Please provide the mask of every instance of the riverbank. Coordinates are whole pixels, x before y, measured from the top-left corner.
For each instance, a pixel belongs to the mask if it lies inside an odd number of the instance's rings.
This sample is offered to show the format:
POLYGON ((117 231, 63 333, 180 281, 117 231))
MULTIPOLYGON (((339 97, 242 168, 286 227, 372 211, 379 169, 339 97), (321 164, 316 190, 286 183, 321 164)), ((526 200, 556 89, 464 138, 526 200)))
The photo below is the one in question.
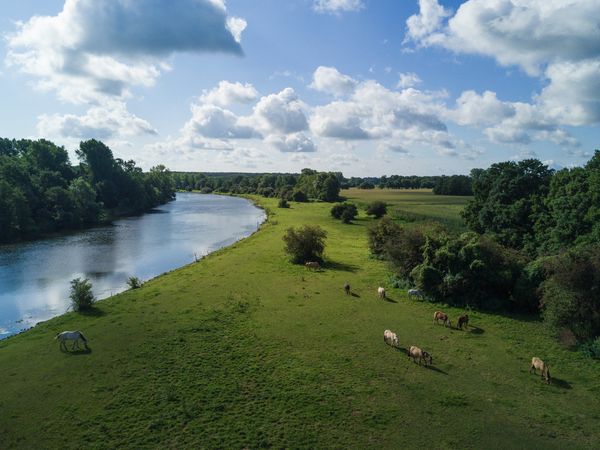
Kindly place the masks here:
POLYGON ((78 233, 31 243, 0 247, 0 337, 17 332, 65 312, 70 305, 69 297, 70 281, 75 278, 88 278, 92 283, 96 297, 101 300, 127 289, 127 279, 132 276, 145 280, 187 264, 216 249, 230 244, 254 231, 264 216, 264 212, 245 199, 185 193, 178 193, 178 200, 159 207, 153 213, 119 220, 109 227, 99 227, 78 233))
MULTIPOLYGON (((85 316, 71 313, 51 320, 0 345, 0 435, 6 448, 58 447, 75 448, 256 448, 260 447, 353 448, 597 448, 600 444, 599 364, 558 346, 537 321, 521 321, 480 313, 471 313, 472 331, 462 332, 431 324, 432 311, 442 306, 408 300, 405 293, 388 287, 388 271, 383 263, 368 257, 365 228, 372 220, 363 215, 351 226, 329 218, 330 203, 292 203, 290 210, 276 208, 277 199, 252 198, 272 213, 257 233, 195 263, 151 280, 140 289, 125 292, 100 303, 95 315, 85 316), (306 223, 318 224, 328 231, 325 271, 312 272, 288 262, 280 239, 287 227, 306 223), (383 344, 381 336, 386 327, 398 332, 401 347, 418 344, 433 354, 434 369, 426 369, 408 361, 406 355, 383 344), (66 329, 81 329, 89 339, 91 353, 62 354, 52 336, 66 329), (551 361, 555 383, 549 387, 527 370, 532 355, 551 361), (377 299, 376 287, 386 285, 391 298, 386 302, 377 299), (345 296, 342 287, 348 280, 355 296, 345 296)), ((460 310, 443 308, 454 318, 460 310)))

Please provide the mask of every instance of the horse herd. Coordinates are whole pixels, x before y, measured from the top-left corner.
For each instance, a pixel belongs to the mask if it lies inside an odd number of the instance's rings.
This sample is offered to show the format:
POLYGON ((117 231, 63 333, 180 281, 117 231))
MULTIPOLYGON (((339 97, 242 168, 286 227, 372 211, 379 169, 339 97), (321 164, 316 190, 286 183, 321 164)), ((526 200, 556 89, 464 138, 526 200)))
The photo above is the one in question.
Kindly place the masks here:
MULTIPOLYGON (((430 366, 434 362, 431 354, 416 346, 410 346, 407 351, 408 357, 420 365, 422 361, 425 366, 430 366)), ((537 357, 533 357, 531 361, 530 372, 536 374, 539 369, 542 379, 546 381, 547 385, 551 383, 549 367, 544 361, 537 357)), ((389 345, 395 348, 400 348, 399 343, 399 339, 396 333, 388 329, 384 330, 384 342, 389 345)), ((452 327, 452 323, 448 315, 441 311, 435 311, 433 315, 433 323, 439 325, 440 321, 444 326, 452 327)), ((458 317, 456 324, 456 329, 465 330, 469 327, 469 318, 468 314, 463 314, 458 317)), ((409 289, 407 293, 409 297, 425 298, 423 292, 417 289, 409 289)), ((386 291, 384 287, 379 286, 377 289, 377 294, 380 299, 386 299, 386 291)), ((344 285, 344 291, 348 296, 350 293, 350 285, 347 281, 344 285)))
MULTIPOLYGON (((79 340, 83 343, 85 349, 89 351, 86 338, 81 331, 64 331, 55 335, 55 339, 60 343, 61 350, 67 351, 66 341, 72 341, 72 345, 71 350, 79 349, 79 340)), ((433 359, 429 353, 416 346, 409 346, 407 353, 409 358, 421 365, 421 361, 427 366, 432 365, 433 359)), ((541 377, 550 385, 551 379, 548 365, 538 357, 533 357, 531 362, 530 373, 537 374, 538 369, 541 373, 541 377)), ((384 342, 389 345, 395 348, 399 348, 399 340, 397 334, 387 328, 384 332, 384 342)), ((443 323, 444 327, 448 326, 452 327, 452 323, 447 314, 441 311, 435 311, 433 315, 433 324, 443 323)), ((469 316, 465 314, 458 317, 456 324, 457 329, 467 329, 469 325, 469 316)), ((412 289, 408 290, 408 297, 413 297, 424 298, 423 292, 417 289, 412 289)), ((384 287, 379 286, 377 289, 377 294, 380 299, 386 299, 386 291, 384 287)), ((319 270, 321 265, 317 262, 307 262, 306 268, 319 270)), ((350 296, 351 290, 350 283, 346 282, 343 287, 345 294, 350 296)))

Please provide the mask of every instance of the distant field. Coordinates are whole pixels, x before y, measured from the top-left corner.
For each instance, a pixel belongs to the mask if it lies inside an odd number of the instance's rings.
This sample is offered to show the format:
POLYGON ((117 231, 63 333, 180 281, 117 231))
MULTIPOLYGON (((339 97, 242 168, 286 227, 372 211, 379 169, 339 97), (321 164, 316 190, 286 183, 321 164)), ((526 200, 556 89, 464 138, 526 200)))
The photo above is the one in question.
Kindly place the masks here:
POLYGON ((405 221, 434 220, 442 223, 451 229, 459 231, 466 228, 460 213, 471 197, 434 195, 430 189, 409 190, 405 189, 364 189, 353 188, 341 191, 341 195, 351 200, 366 204, 375 200, 380 200, 386 202, 390 213, 393 217, 405 221))
MULTIPOLYGON (((345 225, 329 217, 330 203, 296 204, 289 209, 277 209, 275 199, 255 198, 271 212, 268 222, 253 236, 200 261, 150 281, 140 289, 123 293, 100 303, 96 315, 66 314, 21 335, 0 342, 0 449, 65 448, 181 448, 532 449, 600 449, 600 363, 564 349, 551 338, 539 322, 470 311, 472 329, 460 331, 432 324, 433 311, 443 308, 454 320, 461 310, 407 299, 406 292, 389 288, 389 273, 384 263, 368 256, 365 227, 373 221, 362 214, 355 224, 345 225), (288 262, 280 238, 288 226, 315 223, 327 229, 327 268, 315 273, 288 262), (416 344, 433 353, 434 367, 427 369, 409 361, 403 350, 395 350, 383 343, 382 333, 387 328, 397 331, 402 349, 416 344), (53 334, 66 329, 83 329, 90 342, 92 353, 61 354, 53 334), (555 382, 549 386, 528 372, 530 359, 535 354, 550 363, 555 382), (377 299, 376 290, 379 285, 388 287, 389 301, 377 299), (341 286, 348 280, 355 295, 346 297, 341 286)), ((425 192, 374 191, 346 192, 351 198, 383 199, 411 212, 434 217, 451 217, 459 202, 440 213, 442 199, 425 192)))

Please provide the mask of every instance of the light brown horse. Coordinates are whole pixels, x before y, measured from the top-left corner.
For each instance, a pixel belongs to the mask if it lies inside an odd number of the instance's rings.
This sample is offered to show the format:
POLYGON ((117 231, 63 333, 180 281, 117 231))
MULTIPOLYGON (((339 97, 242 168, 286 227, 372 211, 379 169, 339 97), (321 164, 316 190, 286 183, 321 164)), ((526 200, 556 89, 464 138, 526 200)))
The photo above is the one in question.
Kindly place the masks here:
POLYGON ((548 365, 544 363, 544 361, 537 357, 533 357, 531 361, 530 373, 532 372, 537 375, 536 371, 539 370, 541 371, 541 377, 549 384, 551 383, 551 379, 548 365))
POLYGON ((381 287, 378 287, 378 290, 377 290, 379 298, 384 299, 386 299, 386 293, 385 288, 381 287))
POLYGON ((433 316, 433 324, 439 324, 440 319, 443 323, 445 327, 446 325, 451 326, 451 322, 447 314, 440 311, 436 311, 433 316))
POLYGON ((410 346, 408 351, 408 355, 409 359, 413 358, 414 363, 418 358, 418 364, 421 365, 421 361, 424 361, 425 365, 432 365, 432 356, 428 352, 424 351, 418 347, 414 346, 410 346))

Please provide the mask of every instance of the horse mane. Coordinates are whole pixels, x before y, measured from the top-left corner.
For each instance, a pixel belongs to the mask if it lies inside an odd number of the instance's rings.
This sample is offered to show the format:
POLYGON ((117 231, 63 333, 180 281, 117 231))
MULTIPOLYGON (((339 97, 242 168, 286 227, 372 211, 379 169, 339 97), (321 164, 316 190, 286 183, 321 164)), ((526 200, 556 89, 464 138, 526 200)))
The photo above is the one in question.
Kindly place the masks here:
POLYGON ((81 331, 78 331, 78 332, 80 336, 84 342, 87 342, 87 340, 81 331))

